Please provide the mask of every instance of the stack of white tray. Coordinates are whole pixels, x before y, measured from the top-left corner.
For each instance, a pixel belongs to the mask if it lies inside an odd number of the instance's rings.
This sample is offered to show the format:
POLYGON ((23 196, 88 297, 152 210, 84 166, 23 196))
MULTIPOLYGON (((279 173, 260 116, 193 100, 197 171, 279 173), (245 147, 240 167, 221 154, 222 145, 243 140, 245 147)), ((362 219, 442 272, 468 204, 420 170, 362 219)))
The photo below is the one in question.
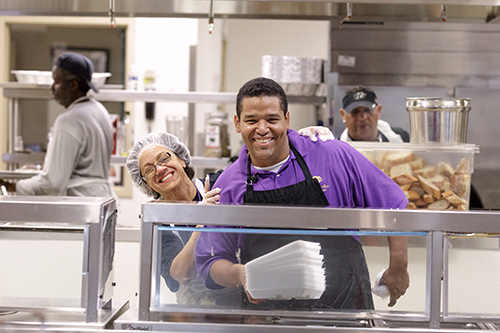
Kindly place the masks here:
POLYGON ((247 290, 254 299, 316 299, 320 298, 324 291, 326 286, 325 279, 325 272, 323 267, 323 257, 320 253, 321 248, 319 243, 298 240, 284 246, 274 251, 264 255, 249 262, 245 265, 246 271, 246 276, 247 290))

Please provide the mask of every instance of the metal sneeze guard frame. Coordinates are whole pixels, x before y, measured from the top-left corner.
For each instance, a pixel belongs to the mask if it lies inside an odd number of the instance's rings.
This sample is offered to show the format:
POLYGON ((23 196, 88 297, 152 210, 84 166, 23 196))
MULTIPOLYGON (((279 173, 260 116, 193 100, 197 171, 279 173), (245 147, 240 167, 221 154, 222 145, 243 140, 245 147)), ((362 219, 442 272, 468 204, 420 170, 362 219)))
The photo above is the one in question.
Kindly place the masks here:
MULTIPOLYGON (((113 268, 110 269, 108 278, 103 282, 103 270, 105 263, 104 257, 107 253, 104 244, 105 230, 107 235, 112 237, 110 245, 114 246, 114 231, 116 223, 116 200, 112 198, 53 197, 47 196, 14 196, 10 197, 0 197, 0 230, 20 230, 31 231, 70 230, 79 229, 83 230, 83 257, 81 301, 81 309, 86 311, 86 323, 95 323, 100 319, 99 310, 104 309, 111 309, 113 290, 112 286, 113 280, 113 268), (26 222, 37 224, 22 225, 26 222), (114 216, 114 221, 107 221, 114 216), (1 222, 13 222, 6 224, 1 222)), ((0 307, 0 310, 24 311, 39 308, 37 307, 24 307, 20 308, 0 307)), ((72 311, 63 307, 54 311, 72 311)))
MULTIPOLYGON (((427 263, 426 308, 425 314, 407 314, 371 312, 321 312, 322 318, 357 320, 386 320, 420 322, 428 322, 429 329, 439 329, 444 322, 459 322, 500 323, 500 316, 481 316, 477 315, 451 316, 441 311, 442 304, 448 301, 441 298, 442 288, 442 269, 444 254, 444 247, 447 242, 447 233, 500 233, 500 213, 484 211, 425 211, 370 209, 349 209, 327 208, 261 206, 223 205, 200 205, 181 203, 149 202, 142 205, 142 226, 139 307, 139 322, 158 321, 160 313, 152 305, 152 279, 156 260, 152 255, 158 252, 154 248, 156 241, 155 236, 158 226, 171 224, 186 225, 202 224, 207 225, 245 226, 262 228, 337 229, 359 229, 361 234, 372 234, 377 231, 381 235, 409 235, 413 233, 427 233, 427 263)), ((311 317, 312 313, 286 311, 287 317, 311 317)), ((249 315, 262 313, 246 310, 228 310, 224 313, 249 315)), ((193 308, 184 311, 199 313, 219 313, 221 312, 193 308)), ((285 315, 284 311, 272 311, 273 316, 285 315)))

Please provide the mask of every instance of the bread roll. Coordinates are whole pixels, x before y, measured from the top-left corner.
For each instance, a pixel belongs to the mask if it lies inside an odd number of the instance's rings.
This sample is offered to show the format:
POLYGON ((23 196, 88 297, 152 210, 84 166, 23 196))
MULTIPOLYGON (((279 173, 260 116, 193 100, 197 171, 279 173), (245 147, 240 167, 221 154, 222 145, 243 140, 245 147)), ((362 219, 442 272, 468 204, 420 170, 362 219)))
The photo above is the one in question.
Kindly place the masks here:
POLYGON ((441 197, 441 190, 435 185, 426 178, 421 176, 418 176, 418 180, 419 180, 421 185, 424 190, 435 198, 439 200, 441 197))
POLYGON ((425 193, 422 197, 422 198, 425 202, 429 204, 434 202, 435 200, 435 198, 431 195, 427 193, 425 193))
POLYGON ((391 179, 395 181, 398 185, 402 186, 410 184, 410 185, 414 182, 418 180, 418 179, 410 175, 407 174, 403 174, 395 177, 391 177, 391 179))
POLYGON ((421 208, 426 208, 428 205, 427 201, 426 203, 422 198, 419 199, 414 201, 414 203, 418 208, 423 209, 421 208))
POLYGON ((469 184, 469 180, 470 176, 468 174, 460 173, 456 173, 451 177, 450 182, 450 190, 454 192, 457 196, 462 197, 464 197, 467 191, 469 184))
POLYGON ((443 210, 447 209, 450 205, 450 204, 446 199, 442 199, 442 200, 435 201, 434 203, 429 204, 428 209, 435 210, 443 210))
POLYGON ((417 192, 421 196, 422 196, 426 193, 425 192, 420 184, 421 183, 416 182, 414 183, 412 183, 409 189, 417 192))
POLYGON ((421 176, 425 178, 431 178, 435 176, 436 174, 436 167, 433 165, 427 165, 423 168, 418 170, 414 170, 414 176, 419 177, 417 176, 421 176))
POLYGON ((390 177, 395 177, 403 174, 407 174, 411 176, 413 176, 412 168, 411 167, 409 163, 404 163, 396 165, 390 168, 390 177))
POLYGON ((413 170, 417 170, 421 169, 425 167, 425 161, 423 157, 417 157, 414 161, 410 162, 409 163, 412 169, 413 170))
POLYGON ((407 183, 409 184, 400 185, 401 189, 404 191, 405 191, 409 190, 412 185, 412 183, 407 183))
POLYGON ((409 202, 406 207, 408 209, 417 209, 417 207, 414 202, 409 202))
POLYGON ((415 201, 419 199, 420 199, 420 195, 417 192, 409 190, 410 191, 403 191, 403 192, 408 200, 411 201, 415 201))
POLYGON ((447 191, 449 192, 445 192, 442 194, 453 206, 457 207, 463 205, 467 205, 467 202, 463 199, 459 197, 452 191, 447 191), (446 194, 446 198, 445 196, 446 194))
POLYGON ((439 162, 438 165, 438 173, 442 175, 449 179, 451 178, 451 177, 455 171, 453 167, 449 164, 444 162, 439 162))
POLYGON ((427 179, 435 185, 442 191, 444 190, 445 183, 445 179, 442 175, 438 174, 437 174, 432 177, 427 179))
POLYGON ((386 156, 386 160, 389 167, 391 167, 398 164, 407 163, 411 162, 415 160, 415 156, 413 152, 411 151, 400 151, 402 152, 397 152, 389 154, 386 156))
POLYGON ((460 163, 455 170, 455 173, 470 173, 470 162, 469 158, 462 158, 460 163))

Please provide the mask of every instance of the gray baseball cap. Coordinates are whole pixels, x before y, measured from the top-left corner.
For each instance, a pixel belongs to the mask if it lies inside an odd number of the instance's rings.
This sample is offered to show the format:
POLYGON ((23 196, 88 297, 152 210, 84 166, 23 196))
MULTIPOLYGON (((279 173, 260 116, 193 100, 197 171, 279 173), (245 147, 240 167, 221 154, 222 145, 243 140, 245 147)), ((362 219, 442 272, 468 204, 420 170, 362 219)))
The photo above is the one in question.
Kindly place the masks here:
POLYGON ((78 53, 72 52, 64 52, 56 61, 55 65, 75 75, 82 79, 93 91, 98 92, 98 90, 92 83, 93 65, 91 61, 86 57, 78 53))

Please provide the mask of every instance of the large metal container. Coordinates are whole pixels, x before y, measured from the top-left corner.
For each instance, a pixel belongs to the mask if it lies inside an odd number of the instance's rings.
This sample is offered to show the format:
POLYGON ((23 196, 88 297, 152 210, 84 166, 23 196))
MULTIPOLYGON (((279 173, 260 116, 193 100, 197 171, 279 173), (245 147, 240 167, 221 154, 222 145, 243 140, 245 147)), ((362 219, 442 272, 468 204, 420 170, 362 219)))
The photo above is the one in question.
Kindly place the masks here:
POLYGON ((323 71, 324 59, 313 57, 308 58, 291 56, 280 56, 264 55, 262 58, 262 76, 273 79, 281 85, 285 91, 287 95, 308 96, 313 96, 316 92, 323 81, 323 71))
POLYGON ((466 143, 467 135, 468 116, 471 108, 471 104, 470 99, 466 98, 461 99, 449 98, 406 98, 406 108, 409 114, 410 138, 410 143, 427 143, 431 142, 450 143, 466 143))

